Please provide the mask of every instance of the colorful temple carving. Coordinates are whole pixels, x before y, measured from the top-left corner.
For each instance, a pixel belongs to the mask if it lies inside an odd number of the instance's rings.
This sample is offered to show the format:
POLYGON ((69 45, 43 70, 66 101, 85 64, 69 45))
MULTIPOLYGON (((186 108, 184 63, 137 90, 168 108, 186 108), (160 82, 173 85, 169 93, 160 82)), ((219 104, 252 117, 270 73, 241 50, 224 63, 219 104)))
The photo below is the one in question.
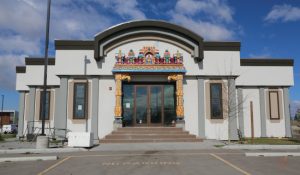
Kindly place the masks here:
POLYGON ((185 69, 183 65, 183 58, 181 53, 179 53, 178 49, 177 52, 171 56, 171 54, 168 49, 165 50, 163 56, 161 56, 158 49, 157 49, 153 46, 145 46, 141 49, 140 49, 138 54, 137 57, 132 49, 128 52, 127 56, 120 50, 117 52, 115 57, 116 59, 116 64, 114 67, 113 72, 131 72, 129 71, 136 72, 179 72, 186 73, 185 69))
POLYGON ((119 51, 116 55, 117 64, 182 64, 183 60, 182 55, 178 50, 171 58, 171 55, 167 48, 165 51, 163 57, 161 57, 158 50, 151 46, 149 47, 144 47, 141 49, 140 50, 138 56, 136 57, 134 52, 132 49, 128 52, 127 57, 120 49, 119 51))

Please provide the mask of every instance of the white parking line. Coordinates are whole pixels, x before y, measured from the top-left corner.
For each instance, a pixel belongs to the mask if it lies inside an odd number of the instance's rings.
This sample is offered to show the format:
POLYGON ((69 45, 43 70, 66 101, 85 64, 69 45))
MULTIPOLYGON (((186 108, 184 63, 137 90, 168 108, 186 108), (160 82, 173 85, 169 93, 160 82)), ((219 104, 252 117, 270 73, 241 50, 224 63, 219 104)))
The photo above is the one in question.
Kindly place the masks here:
POLYGON ((39 175, 43 175, 53 169, 67 160, 71 158, 72 157, 67 157, 65 158, 51 166, 43 171, 37 174, 39 175))
POLYGON ((245 175, 251 175, 251 174, 247 172, 244 170, 243 170, 237 166, 231 163, 220 157, 216 155, 211 153, 210 155, 223 162, 236 170, 244 174, 245 175))

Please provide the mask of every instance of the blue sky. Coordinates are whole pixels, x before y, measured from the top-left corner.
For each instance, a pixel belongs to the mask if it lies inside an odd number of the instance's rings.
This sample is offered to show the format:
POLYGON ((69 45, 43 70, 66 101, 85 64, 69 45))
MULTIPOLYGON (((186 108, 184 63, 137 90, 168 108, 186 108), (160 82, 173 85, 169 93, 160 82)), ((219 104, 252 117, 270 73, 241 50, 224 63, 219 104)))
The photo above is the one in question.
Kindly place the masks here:
MULTIPOLYGON (((300 106, 300 95, 299 91, 300 87, 300 51, 299 47, 300 35, 300 1, 294 0, 245 0, 241 1, 237 0, 228 1, 218 0, 169 0, 167 1, 157 0, 52 0, 50 39, 50 55, 54 56, 53 43, 54 39, 92 39, 95 34, 121 22, 139 19, 157 19, 169 21, 180 25, 189 28, 200 35, 207 41, 241 41, 241 58, 293 58, 295 62, 294 72, 295 86, 291 88, 290 95, 292 110, 300 106)), ((4 109, 18 109, 18 94, 15 90, 15 65, 24 65, 24 56, 43 56, 44 48, 46 9, 46 4, 47 0, 0 0, 0 95, 4 94, 5 98, 4 109)))

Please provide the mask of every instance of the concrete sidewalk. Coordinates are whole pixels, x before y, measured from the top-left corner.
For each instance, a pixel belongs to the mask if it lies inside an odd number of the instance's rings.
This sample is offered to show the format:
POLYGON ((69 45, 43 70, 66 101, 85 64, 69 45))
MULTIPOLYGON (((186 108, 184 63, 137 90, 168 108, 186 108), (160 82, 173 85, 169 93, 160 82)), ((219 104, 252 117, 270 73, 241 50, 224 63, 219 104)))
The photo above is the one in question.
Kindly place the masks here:
POLYGON ((120 144, 114 143, 109 143, 101 144, 91 149, 90 151, 154 151, 175 150, 191 150, 212 149, 219 149, 215 146, 225 145, 221 141, 213 140, 205 140, 202 142, 173 142, 167 143, 169 142, 163 143, 124 143, 120 144))
POLYGON ((224 149, 234 149, 239 150, 237 149, 244 150, 300 150, 300 145, 255 145, 239 144, 234 144, 230 145, 226 145, 221 148, 224 149))
POLYGON ((8 142, 0 143, 0 154, 9 154, 32 153, 61 153, 65 152, 88 151, 135 151, 162 150, 160 151, 167 150, 190 150, 213 149, 218 149, 216 145, 221 146, 225 144, 221 142, 216 140, 205 140, 202 142, 176 142, 150 143, 114 143, 108 144, 110 143, 101 144, 97 145, 90 149, 80 148, 67 148, 69 147, 61 148, 35 149, 35 143, 29 142, 8 142))
POLYGON ((27 157, 0 157, 0 163, 7 162, 17 162, 32 161, 45 161, 52 160, 56 160, 59 158, 56 156, 34 156, 30 157, 26 156, 27 157))
POLYGON ((88 151, 88 149, 82 148, 53 148, 41 149, 37 149, 31 148, 33 149, 20 149, 4 150, 0 150, 0 154, 36 154, 53 153, 64 153, 73 152, 88 151))

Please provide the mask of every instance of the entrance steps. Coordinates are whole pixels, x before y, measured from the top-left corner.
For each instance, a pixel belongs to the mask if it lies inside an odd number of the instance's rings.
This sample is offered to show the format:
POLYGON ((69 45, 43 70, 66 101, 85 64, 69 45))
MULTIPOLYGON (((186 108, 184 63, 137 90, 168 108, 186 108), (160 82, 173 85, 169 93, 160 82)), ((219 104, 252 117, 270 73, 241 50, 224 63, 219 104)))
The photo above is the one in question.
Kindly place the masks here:
POLYGON ((103 139, 100 140, 100 143, 133 143, 166 142, 200 142, 203 140, 198 138, 194 135, 188 133, 190 132, 185 131, 184 132, 182 128, 168 127, 123 127, 125 128, 120 128, 116 131, 114 131, 103 139))

